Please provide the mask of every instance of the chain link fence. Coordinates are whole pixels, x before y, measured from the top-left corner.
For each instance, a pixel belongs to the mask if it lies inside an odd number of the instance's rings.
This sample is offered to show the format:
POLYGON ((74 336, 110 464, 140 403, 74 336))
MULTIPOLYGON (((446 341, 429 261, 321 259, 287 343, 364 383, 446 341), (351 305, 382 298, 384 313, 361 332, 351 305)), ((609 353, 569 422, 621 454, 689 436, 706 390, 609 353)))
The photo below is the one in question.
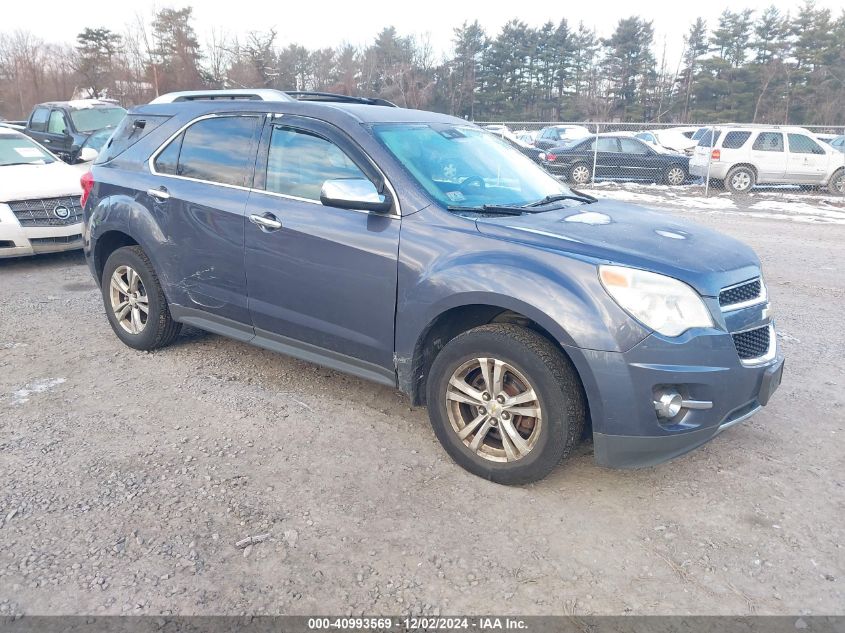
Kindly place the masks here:
POLYGON ((577 189, 589 190, 601 196, 652 203, 648 196, 658 198, 669 206, 694 206, 696 201, 710 209, 764 206, 765 201, 785 213, 798 209, 801 204, 825 211, 828 207, 837 222, 845 223, 845 126, 781 126, 738 124, 657 124, 653 123, 481 121, 476 123, 503 137, 554 175, 577 189))

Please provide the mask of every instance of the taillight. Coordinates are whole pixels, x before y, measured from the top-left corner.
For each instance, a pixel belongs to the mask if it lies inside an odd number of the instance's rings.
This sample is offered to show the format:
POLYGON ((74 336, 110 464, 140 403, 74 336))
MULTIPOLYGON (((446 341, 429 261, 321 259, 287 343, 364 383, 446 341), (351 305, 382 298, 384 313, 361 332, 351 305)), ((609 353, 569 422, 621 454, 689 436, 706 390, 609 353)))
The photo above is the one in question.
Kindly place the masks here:
POLYGON ((720 149, 713 149, 711 153, 711 159, 715 161, 721 160, 720 159, 720 149))
POLYGON ((94 179, 91 171, 87 171, 80 179, 80 183, 82 188, 82 194, 80 199, 80 203, 83 209, 94 186, 94 179))
POLYGON ((554 154, 550 153, 546 153, 546 161, 550 162, 554 162, 556 160, 557 156, 554 154))

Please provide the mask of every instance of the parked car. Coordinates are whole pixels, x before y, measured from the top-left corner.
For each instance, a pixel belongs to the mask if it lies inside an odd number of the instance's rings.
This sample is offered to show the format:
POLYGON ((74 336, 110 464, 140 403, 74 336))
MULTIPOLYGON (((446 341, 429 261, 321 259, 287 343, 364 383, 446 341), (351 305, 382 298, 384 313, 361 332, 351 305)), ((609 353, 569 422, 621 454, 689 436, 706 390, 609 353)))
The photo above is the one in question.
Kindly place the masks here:
POLYGON ((664 148, 665 149, 690 156, 694 153, 694 149, 697 145, 697 141, 694 141, 681 133, 673 130, 654 130, 635 133, 635 137, 651 145, 664 148))
POLYGON ((692 139, 693 135, 700 129, 699 126, 678 126, 680 127, 665 128, 664 131, 672 131, 680 134, 684 136, 689 139, 692 139))
POLYGON ((125 109, 110 101, 90 99, 70 101, 43 103, 35 107, 28 120, 24 132, 32 138, 47 147, 64 161, 71 163, 76 162, 81 146, 90 134, 105 127, 114 126, 120 122, 125 114, 125 109))
POLYGON ((115 336, 133 349, 150 350, 172 343, 183 322, 401 389, 417 405, 426 404, 434 431, 447 452, 467 470, 498 483, 523 483, 543 477, 572 450, 589 418, 598 463, 626 468, 649 465, 688 452, 765 406, 780 381, 783 367, 758 259, 748 246, 694 223, 619 202, 597 200, 575 192, 482 129, 450 115, 375 105, 358 98, 293 103, 285 93, 264 90, 170 94, 131 110, 84 179, 85 252, 115 336))
POLYGON ((709 175, 710 181, 718 186, 723 184, 730 191, 736 193, 746 193, 759 184, 789 184, 827 187, 831 193, 845 193, 845 161, 842 154, 833 147, 815 139, 812 133, 803 128, 788 126, 748 126, 739 125, 712 128, 701 137, 690 164, 690 173, 705 178, 709 175))
POLYGON ((539 130, 527 130, 523 129, 514 132, 515 136, 522 142, 532 146, 536 144, 537 137, 539 133, 539 130))
POLYGON ((91 134, 83 143, 80 147, 75 160, 73 166, 83 173, 88 171, 99 153, 111 136, 114 131, 115 127, 106 127, 91 134))
POLYGON ((81 186, 78 172, 61 161, 53 154, 23 134, 11 129, 0 127, 0 258, 14 257, 81 248, 82 209, 80 203, 81 186))
POLYGON ((564 176, 574 185, 583 185, 593 180, 593 169, 595 163, 595 177, 599 179, 622 180, 639 180, 679 186, 688 180, 689 157, 649 145, 634 137, 619 133, 594 136, 546 151, 546 166, 549 171, 564 176))
POLYGON ((830 142, 829 145, 838 151, 845 153, 845 135, 844 135, 833 138, 830 142))
POLYGON ((540 149, 546 150, 558 146, 567 141, 581 139, 591 135, 590 131, 585 127, 577 125, 553 125, 541 129, 535 142, 535 146, 540 149))
POLYGON ((824 133, 815 133, 814 135, 816 139, 828 144, 830 144, 837 136, 836 134, 824 133))
POLYGON ((543 151, 519 139, 516 135, 509 131, 495 131, 494 133, 497 137, 502 139, 506 143, 538 164, 544 165, 546 160, 546 152, 543 151))

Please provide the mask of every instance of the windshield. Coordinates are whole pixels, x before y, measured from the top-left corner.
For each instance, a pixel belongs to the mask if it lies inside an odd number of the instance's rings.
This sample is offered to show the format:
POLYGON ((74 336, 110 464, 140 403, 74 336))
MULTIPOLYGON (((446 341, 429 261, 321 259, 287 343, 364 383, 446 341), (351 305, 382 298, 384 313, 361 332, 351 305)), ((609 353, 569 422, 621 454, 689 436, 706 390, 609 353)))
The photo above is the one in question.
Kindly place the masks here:
POLYGON ((374 130, 377 137, 423 187, 438 201, 447 207, 470 209, 489 205, 522 206, 538 202, 549 196, 571 193, 569 189, 518 151, 489 133, 475 127, 444 124, 385 124, 375 126, 374 130))
POLYGON ((55 162, 55 158, 30 140, 21 136, 14 136, 0 135, 0 166, 4 166, 24 164, 47 164, 55 162))
POLYGON ((96 107, 98 108, 75 109, 71 111, 70 116, 77 131, 82 132, 91 132, 105 127, 116 126, 122 119, 126 112, 126 110, 120 107, 96 107))

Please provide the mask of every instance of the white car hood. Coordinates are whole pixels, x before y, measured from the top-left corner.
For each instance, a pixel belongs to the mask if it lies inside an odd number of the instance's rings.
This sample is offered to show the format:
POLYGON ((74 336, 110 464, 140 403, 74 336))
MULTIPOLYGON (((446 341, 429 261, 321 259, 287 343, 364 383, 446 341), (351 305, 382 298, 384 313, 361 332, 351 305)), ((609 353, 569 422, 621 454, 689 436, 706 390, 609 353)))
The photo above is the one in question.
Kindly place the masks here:
POLYGON ((79 171, 60 161, 47 164, 40 164, 0 166, 0 202, 78 195, 82 193, 79 171))

